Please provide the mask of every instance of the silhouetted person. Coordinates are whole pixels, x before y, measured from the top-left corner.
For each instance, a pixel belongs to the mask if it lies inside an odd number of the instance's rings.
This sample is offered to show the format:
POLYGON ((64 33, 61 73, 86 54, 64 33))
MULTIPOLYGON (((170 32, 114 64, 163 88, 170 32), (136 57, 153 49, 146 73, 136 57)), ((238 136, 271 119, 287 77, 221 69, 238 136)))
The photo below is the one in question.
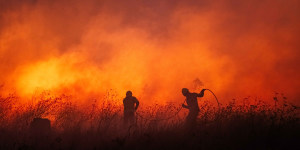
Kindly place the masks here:
POLYGON ((198 104, 197 97, 203 97, 204 95, 204 91, 207 89, 200 90, 202 91, 198 94, 199 93, 190 93, 188 89, 187 88, 183 88, 182 91, 182 93, 186 98, 187 105, 183 104, 182 105, 183 108, 185 108, 189 109, 189 113, 187 117, 186 116, 186 121, 185 123, 186 127, 190 129, 194 128, 196 124, 196 120, 199 112, 200 110, 198 104))
POLYGON ((124 123, 128 125, 128 123, 133 124, 135 120, 133 119, 135 119, 134 114, 137 109, 139 105, 139 102, 136 97, 132 96, 132 92, 131 91, 127 91, 126 93, 126 97, 123 99, 124 111, 124 123))

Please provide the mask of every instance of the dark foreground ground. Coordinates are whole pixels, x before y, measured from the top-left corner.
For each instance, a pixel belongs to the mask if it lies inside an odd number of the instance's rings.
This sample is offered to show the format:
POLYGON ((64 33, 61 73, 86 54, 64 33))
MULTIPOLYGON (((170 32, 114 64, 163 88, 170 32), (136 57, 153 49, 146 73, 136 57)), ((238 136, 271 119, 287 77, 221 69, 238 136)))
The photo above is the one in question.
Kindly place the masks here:
MULTIPOLYGON (((148 120, 137 117, 137 124, 130 126, 124 126, 122 120, 122 111, 121 107, 112 103, 104 102, 100 105, 92 104, 92 106, 84 109, 64 101, 66 97, 41 99, 39 103, 21 107, 13 105, 16 97, 1 98, 0 111, 0 149, 98 149, 152 149, 220 149, 299 149, 300 145, 299 108, 284 101, 280 105, 276 100, 276 105, 269 105, 257 100, 254 105, 249 103, 237 104, 234 101, 220 109, 214 107, 207 102, 201 103, 201 111, 198 117, 197 126, 191 130, 187 130, 183 125, 187 110, 183 110, 179 115, 165 121, 148 120), (30 128, 30 122, 37 117, 48 117, 51 121, 51 131, 41 127, 30 128)), ((177 105, 170 105, 147 107, 141 109, 140 114, 149 118, 161 119, 162 116, 167 116, 177 111, 177 105)))

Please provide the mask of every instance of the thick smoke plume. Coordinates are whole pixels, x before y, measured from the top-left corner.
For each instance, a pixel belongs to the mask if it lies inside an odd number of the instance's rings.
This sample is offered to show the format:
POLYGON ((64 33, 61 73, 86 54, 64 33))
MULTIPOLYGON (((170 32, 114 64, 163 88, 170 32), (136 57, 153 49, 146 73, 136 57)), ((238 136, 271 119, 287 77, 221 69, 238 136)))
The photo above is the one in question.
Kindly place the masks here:
POLYGON ((159 0, 155 1, 143 0, 82 0, 22 0, 0 0, 0 76, 3 87, 2 92, 9 92, 14 91, 22 97, 29 97, 39 90, 49 90, 57 94, 65 93, 76 95, 84 100, 94 96, 99 96, 112 89, 122 97, 127 90, 132 90, 135 95, 145 102, 158 101, 164 102, 173 101, 181 101, 181 88, 186 87, 194 91, 204 88, 212 89, 224 101, 231 98, 251 96, 269 99, 273 96, 274 92, 284 93, 292 101, 299 99, 300 82, 299 78, 300 42, 300 2, 296 0, 245 0, 241 1, 227 0, 204 1, 196 0, 181 1, 177 0, 159 0))

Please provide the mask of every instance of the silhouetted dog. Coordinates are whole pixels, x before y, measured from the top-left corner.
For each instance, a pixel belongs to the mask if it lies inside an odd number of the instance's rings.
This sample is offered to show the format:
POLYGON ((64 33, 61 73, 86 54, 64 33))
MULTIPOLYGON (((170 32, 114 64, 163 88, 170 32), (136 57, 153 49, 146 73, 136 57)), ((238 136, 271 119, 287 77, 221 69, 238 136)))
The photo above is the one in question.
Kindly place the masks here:
POLYGON ((46 136, 50 134, 51 128, 50 121, 49 119, 39 118, 34 118, 32 122, 30 124, 30 133, 34 136, 46 136))
POLYGON ((47 150, 45 149, 50 149, 50 144, 52 140, 51 139, 51 128, 50 121, 49 119, 39 118, 34 118, 30 124, 30 136, 31 142, 30 146, 34 149, 42 149, 47 150))

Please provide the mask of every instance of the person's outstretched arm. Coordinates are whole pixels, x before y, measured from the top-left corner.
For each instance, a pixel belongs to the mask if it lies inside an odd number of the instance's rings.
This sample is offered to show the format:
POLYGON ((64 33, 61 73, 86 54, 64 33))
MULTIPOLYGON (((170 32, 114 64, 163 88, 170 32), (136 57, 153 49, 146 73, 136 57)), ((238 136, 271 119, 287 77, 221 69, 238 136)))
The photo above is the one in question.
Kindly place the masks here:
POLYGON ((200 93, 196 95, 198 96, 196 97, 203 97, 204 95, 204 91, 207 89, 202 89, 200 93))

